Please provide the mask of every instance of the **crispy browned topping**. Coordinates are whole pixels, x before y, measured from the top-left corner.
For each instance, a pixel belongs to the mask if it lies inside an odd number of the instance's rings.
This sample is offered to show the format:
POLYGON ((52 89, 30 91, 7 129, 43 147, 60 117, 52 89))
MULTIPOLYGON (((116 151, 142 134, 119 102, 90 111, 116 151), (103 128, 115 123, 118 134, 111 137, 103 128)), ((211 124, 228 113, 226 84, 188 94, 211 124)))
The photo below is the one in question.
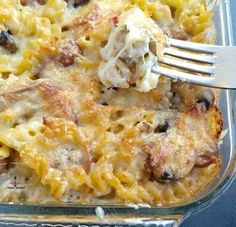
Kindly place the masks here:
POLYGON ((60 42, 59 41, 58 48, 58 57, 59 62, 63 64, 63 66, 67 67, 73 64, 74 64, 74 60, 76 56, 77 56, 82 53, 81 52, 79 48, 76 43, 72 40, 71 39, 67 39, 60 42))
POLYGON ((52 97, 53 96, 58 95, 59 92, 63 91, 63 89, 62 85, 58 83, 55 81, 46 81, 46 83, 44 83, 40 84, 39 89, 42 95, 45 99, 48 99, 52 97))
POLYGON ((216 141, 218 140, 219 132, 223 131, 221 127, 212 132, 212 122, 216 122, 220 125, 219 119, 221 119, 221 115, 219 111, 213 107, 206 113, 197 111, 184 114, 178 114, 170 119, 171 123, 168 123, 168 129, 166 122, 157 127, 158 130, 154 130, 158 135, 148 142, 146 142, 142 148, 149 156, 146 164, 156 180, 161 181, 159 182, 177 180, 188 175, 194 167, 205 167, 220 161, 219 148, 216 141), (207 130, 203 133, 203 126, 207 130))
POLYGON ((93 29, 98 25, 101 20, 101 16, 99 16, 99 14, 100 10, 98 5, 92 5, 88 7, 90 8, 90 9, 88 14, 86 16, 80 17, 77 18, 72 25, 72 27, 80 29, 85 32, 93 29))
POLYGON ((67 93, 67 89, 65 88, 60 84, 54 81, 49 81, 51 82, 44 83, 40 85, 39 89, 43 98, 47 100, 46 105, 45 103, 44 109, 48 112, 52 113, 57 117, 67 118, 78 124, 78 117, 75 110, 74 109, 75 101, 71 95, 67 93))

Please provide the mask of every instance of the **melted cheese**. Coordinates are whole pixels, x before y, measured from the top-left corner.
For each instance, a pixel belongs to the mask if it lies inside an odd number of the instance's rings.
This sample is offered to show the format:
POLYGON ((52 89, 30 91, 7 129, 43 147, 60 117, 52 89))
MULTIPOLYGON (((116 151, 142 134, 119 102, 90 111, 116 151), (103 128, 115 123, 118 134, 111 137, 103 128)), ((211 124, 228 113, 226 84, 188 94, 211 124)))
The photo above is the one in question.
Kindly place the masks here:
POLYGON ((162 50, 164 46, 165 40, 164 36, 159 27, 138 8, 134 8, 121 15, 118 19, 118 24, 111 33, 107 44, 101 51, 101 56, 105 62, 100 65, 98 75, 102 83, 108 87, 115 86, 113 87, 128 88, 132 85, 135 85, 136 89, 141 92, 147 92, 156 87, 158 82, 159 75, 153 74, 152 71, 152 67, 158 65, 157 61, 162 55, 162 50))
POLYGON ((0 47, 0 202, 45 204, 49 202, 57 205, 72 202, 76 204, 130 204, 171 205, 188 202, 205 189, 219 171, 220 161, 218 157, 218 137, 222 129, 221 115, 214 103, 214 96, 210 89, 205 89, 184 83, 175 83, 168 78, 152 74, 151 69, 162 56, 162 50, 165 44, 165 38, 161 30, 170 31, 171 38, 176 33, 198 42, 211 42, 214 38, 208 36, 210 31, 214 31, 212 21, 212 13, 205 8, 205 2, 181 0, 177 1, 119 0, 91 0, 89 4, 74 8, 63 0, 49 0, 44 4, 40 5, 30 0, 28 5, 22 6, 18 0, 0 0, 0 31, 10 30, 19 48, 16 54, 11 54, 0 47), (176 11, 175 15, 170 14, 172 9, 176 11))

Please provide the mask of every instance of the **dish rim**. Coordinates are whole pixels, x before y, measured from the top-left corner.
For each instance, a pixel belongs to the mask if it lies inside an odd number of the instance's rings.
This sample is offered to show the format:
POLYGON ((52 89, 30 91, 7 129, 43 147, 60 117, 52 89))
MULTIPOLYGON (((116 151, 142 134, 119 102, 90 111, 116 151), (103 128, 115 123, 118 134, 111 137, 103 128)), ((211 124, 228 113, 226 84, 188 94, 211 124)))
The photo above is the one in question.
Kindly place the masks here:
MULTIPOLYGON (((167 207, 153 207, 149 208, 145 207, 141 207, 137 209, 125 206, 109 205, 110 206, 102 205, 102 206, 106 214, 119 215, 147 215, 147 216, 154 215, 165 215, 169 216, 174 215, 180 215, 185 218, 204 209, 214 203, 219 197, 223 193, 229 188, 235 178, 236 172, 236 145, 234 140, 236 125, 235 126, 236 112, 236 95, 234 91, 225 91, 227 105, 228 109, 227 113, 229 122, 229 126, 228 131, 230 139, 230 146, 233 156, 228 170, 230 170, 217 186, 211 190, 208 194, 197 200, 195 200, 185 204, 167 207)), ((83 216, 94 215, 97 205, 79 205, 66 204, 62 206, 60 205, 24 205, 4 204, 0 204, 0 221, 3 214, 4 215, 22 215, 22 216, 31 214, 34 215, 66 215, 78 215, 83 216)), ((220 14, 221 18, 222 28, 223 45, 227 45, 232 46, 234 43, 230 5, 230 0, 226 0, 224 1, 219 1, 220 14)))

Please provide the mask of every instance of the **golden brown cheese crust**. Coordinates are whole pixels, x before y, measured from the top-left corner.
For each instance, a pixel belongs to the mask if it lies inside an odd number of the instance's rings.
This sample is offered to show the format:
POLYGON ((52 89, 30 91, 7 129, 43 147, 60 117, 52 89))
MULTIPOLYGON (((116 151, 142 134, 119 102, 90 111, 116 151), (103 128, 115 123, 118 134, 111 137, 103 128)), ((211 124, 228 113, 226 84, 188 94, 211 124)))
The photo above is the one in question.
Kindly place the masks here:
MULTIPOLYGON (((159 132, 165 133, 159 138, 154 136, 151 140, 150 136, 143 150, 149 154, 149 163, 155 177, 161 181, 167 181, 176 180, 185 176, 195 167, 205 167, 213 163, 217 163, 220 161, 219 148, 217 143, 218 139, 218 133, 211 131, 213 138, 208 134, 211 129, 211 125, 209 122, 209 114, 215 114, 214 121, 218 121, 221 117, 220 111, 215 111, 215 107, 212 108, 207 115, 198 115, 190 113, 181 114, 175 113, 175 116, 163 123, 159 127, 159 132), (204 133, 203 126, 206 130, 204 133)), ((217 123, 221 125, 221 121, 217 123)))
MULTIPOLYGON (((20 80, 14 83, 12 87, 7 86, 7 90, 5 93, 1 93, 2 101, 6 107, 4 108, 13 108, 22 103, 20 102, 27 102, 29 106, 30 112, 32 112, 32 116, 38 112, 44 112, 52 115, 58 117, 69 119, 74 122, 78 124, 78 118, 77 113, 76 106, 78 106, 75 101, 77 91, 73 87, 71 84, 63 84, 58 81, 43 79, 34 81, 30 81, 26 84, 21 84, 20 80)), ((22 114, 24 115, 24 110, 22 114)))

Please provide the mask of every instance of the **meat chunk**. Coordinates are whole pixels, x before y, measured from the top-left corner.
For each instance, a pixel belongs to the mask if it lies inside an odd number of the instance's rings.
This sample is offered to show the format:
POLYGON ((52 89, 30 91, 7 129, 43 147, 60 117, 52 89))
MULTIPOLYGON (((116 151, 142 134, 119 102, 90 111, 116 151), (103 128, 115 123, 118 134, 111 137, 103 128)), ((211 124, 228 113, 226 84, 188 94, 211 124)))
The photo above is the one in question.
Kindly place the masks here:
POLYGON ((160 182, 165 182, 174 181, 184 177, 189 174, 194 167, 200 168, 209 166, 213 163, 217 163, 220 160, 219 151, 216 147, 216 150, 212 151, 211 150, 203 152, 203 154, 199 154, 195 149, 191 148, 188 143, 185 143, 184 146, 174 146, 161 144, 154 144, 148 145, 145 149, 149 154, 148 164, 150 167, 152 173, 156 180, 160 182))
POLYGON ((214 116, 210 117, 211 113, 215 112, 214 108, 204 114, 196 112, 194 115, 190 112, 177 114, 173 112, 168 121, 163 121, 164 123, 159 124, 154 131, 154 134, 149 136, 143 147, 144 152, 148 154, 148 157, 146 165, 154 178, 160 182, 165 182, 174 181, 184 177, 190 173, 194 167, 199 168, 206 167, 212 164, 220 161, 220 157, 219 148, 217 142, 217 134, 213 132, 216 130, 212 129, 218 124, 217 115, 220 115, 220 112, 214 116), (215 121, 216 124, 209 123, 215 121))
POLYGON ((7 159, 4 159, 0 160, 0 174, 6 169, 7 165, 7 159))
POLYGON ((0 36, 0 46, 4 47, 7 50, 11 53, 15 53, 17 50, 18 49, 16 43, 14 36, 8 31, 1 31, 0 36))
POLYGON ((171 22, 167 24, 165 23, 159 23, 159 25, 162 29, 164 33, 168 35, 169 37, 180 40, 189 40, 190 38, 190 37, 184 30, 181 26, 174 21, 171 22))
POLYGON ((67 39, 60 41, 58 45, 58 55, 57 57, 59 62, 63 64, 66 68, 67 67, 71 65, 75 63, 74 62, 75 57, 79 56, 81 53, 80 49, 74 41, 70 39, 67 39))
POLYGON ((193 149, 189 149, 189 147, 182 147, 172 146, 166 143, 164 144, 156 143, 152 143, 148 145, 147 144, 146 150, 149 154, 149 158, 148 162, 152 171, 154 178, 160 182, 165 182, 174 181, 183 177, 187 175, 192 169, 194 167, 195 161, 194 157, 195 153, 193 149))
POLYGON ((183 29, 183 28, 176 24, 174 24, 171 28, 172 37, 175 39, 187 41, 185 40, 189 40, 190 37, 189 36, 183 29))

